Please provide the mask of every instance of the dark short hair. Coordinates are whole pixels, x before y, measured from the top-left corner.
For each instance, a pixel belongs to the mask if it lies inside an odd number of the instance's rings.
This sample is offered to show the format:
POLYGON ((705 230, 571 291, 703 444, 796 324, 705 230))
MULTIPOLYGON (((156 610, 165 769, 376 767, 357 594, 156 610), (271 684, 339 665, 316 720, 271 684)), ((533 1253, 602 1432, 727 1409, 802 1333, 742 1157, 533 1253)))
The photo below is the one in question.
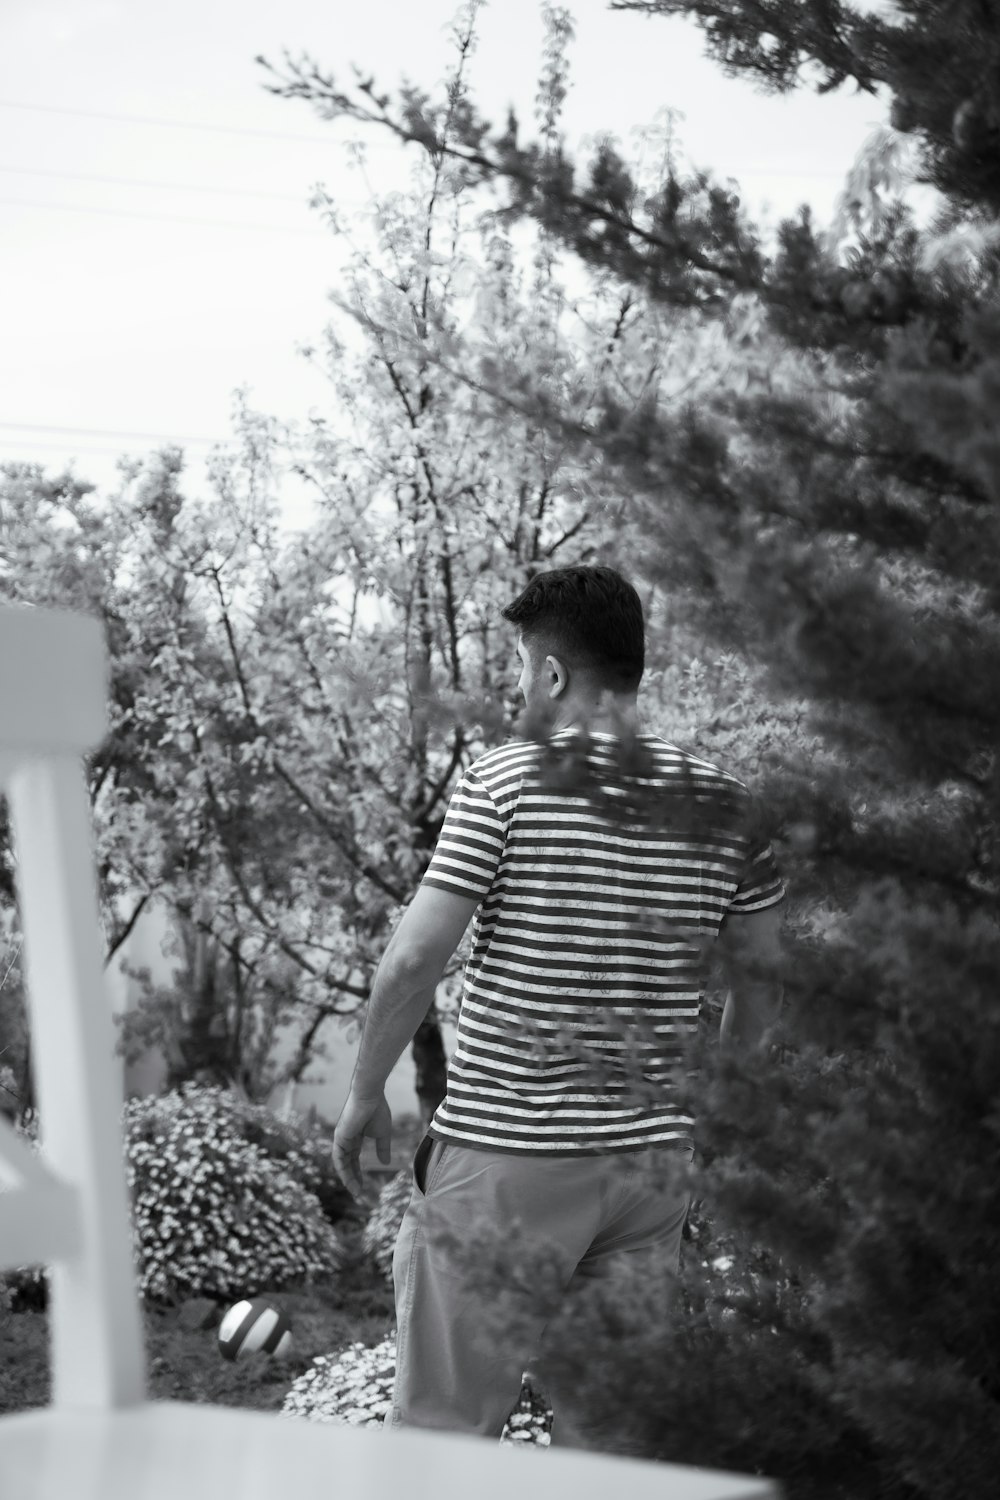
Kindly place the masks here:
POLYGON ((634 587, 615 570, 601 565, 566 567, 536 574, 518 597, 500 613, 503 619, 519 627, 534 670, 538 670, 548 654, 555 655, 592 688, 622 695, 637 692, 645 667, 644 621, 641 601, 634 587))

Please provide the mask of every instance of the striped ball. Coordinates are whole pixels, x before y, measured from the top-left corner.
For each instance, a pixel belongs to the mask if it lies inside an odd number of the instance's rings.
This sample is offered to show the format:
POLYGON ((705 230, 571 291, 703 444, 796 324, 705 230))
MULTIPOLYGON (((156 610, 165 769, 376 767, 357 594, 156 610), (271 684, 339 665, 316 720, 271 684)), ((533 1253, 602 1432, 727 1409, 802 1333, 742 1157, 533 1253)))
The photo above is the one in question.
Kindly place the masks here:
POLYGON ((218 1331, 219 1346, 224 1358, 236 1360, 253 1353, 285 1355, 288 1351, 292 1340, 290 1321, 285 1313, 265 1298, 241 1301, 230 1308, 223 1318, 218 1331))

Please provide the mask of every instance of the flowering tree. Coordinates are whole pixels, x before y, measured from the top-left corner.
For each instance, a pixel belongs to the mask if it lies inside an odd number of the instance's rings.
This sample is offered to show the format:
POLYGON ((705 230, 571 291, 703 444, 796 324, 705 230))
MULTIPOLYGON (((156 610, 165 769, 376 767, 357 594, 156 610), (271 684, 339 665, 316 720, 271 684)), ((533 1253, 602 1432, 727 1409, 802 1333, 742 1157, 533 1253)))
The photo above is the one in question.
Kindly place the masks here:
MULTIPOLYGON (((597 276, 575 303, 563 289, 552 242, 542 233, 524 257, 503 222, 477 208, 466 180, 442 158, 417 172, 413 192, 376 204, 373 244, 355 243, 343 317, 364 332, 357 351, 331 326, 313 356, 330 377, 330 412, 291 432, 239 402, 235 445, 214 455, 207 499, 186 495, 178 451, 122 467, 123 486, 102 511, 78 483, 48 481, 26 466, 6 466, 3 493, 4 590, 9 598, 79 607, 105 621, 112 660, 112 731, 88 764, 109 963, 148 900, 162 900, 177 920, 176 953, 188 968, 175 986, 153 988, 125 1025, 125 1048, 156 1044, 167 1055, 171 1083, 204 1076, 261 1098, 321 1058, 324 1023, 351 1020, 363 1004, 393 923, 412 894, 435 845, 456 774, 513 727, 514 642, 495 619, 537 569, 597 556, 629 569, 628 550, 618 551, 624 497, 525 404, 504 410, 462 375, 481 361, 528 370, 549 399, 585 420, 603 378, 615 381, 624 409, 639 405, 654 386, 676 394, 717 379, 722 323, 705 333, 694 315, 672 322, 609 276, 597 276), (318 497, 318 521, 285 546, 277 532, 277 475, 289 465, 318 497), (292 1030, 292 1055, 277 1069, 272 1050, 281 1028, 292 1030), (363 627, 358 617, 362 597, 382 605, 381 622, 363 627)), ((415 1039, 418 1096, 427 1119, 444 1096, 445 1060, 436 1010, 415 1039)), ((467 109, 461 75, 471 36, 463 32, 440 116, 441 130, 456 130, 467 109)), ((438 999, 453 1008, 464 952, 458 953, 438 999)))

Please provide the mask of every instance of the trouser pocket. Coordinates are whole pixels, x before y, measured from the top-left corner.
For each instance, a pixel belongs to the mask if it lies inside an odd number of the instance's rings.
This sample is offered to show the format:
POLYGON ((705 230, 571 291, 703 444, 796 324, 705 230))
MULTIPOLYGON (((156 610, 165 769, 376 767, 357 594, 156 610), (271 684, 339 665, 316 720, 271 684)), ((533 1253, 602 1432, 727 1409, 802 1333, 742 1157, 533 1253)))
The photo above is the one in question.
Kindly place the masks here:
POLYGON ((414 1155, 411 1171, 413 1185, 418 1195, 424 1198, 430 1186, 447 1143, 432 1137, 428 1134, 421 1141, 414 1155))

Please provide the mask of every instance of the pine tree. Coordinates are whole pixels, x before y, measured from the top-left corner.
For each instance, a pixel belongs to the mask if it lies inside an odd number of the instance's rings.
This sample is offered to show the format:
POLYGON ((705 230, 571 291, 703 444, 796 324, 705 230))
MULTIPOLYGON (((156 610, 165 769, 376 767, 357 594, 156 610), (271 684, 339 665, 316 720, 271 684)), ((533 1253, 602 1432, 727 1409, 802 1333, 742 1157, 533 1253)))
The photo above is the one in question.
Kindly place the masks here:
MULTIPOLYGON (((643 196, 613 142, 601 144, 577 187, 575 165, 555 138, 520 146, 516 120, 494 134, 470 105, 460 142, 442 142, 417 90, 402 90, 397 106, 370 81, 351 94, 312 63, 290 64, 274 92, 311 101, 329 118, 366 119, 508 191, 505 218, 526 217, 648 306, 696 310, 706 324, 745 318, 743 388, 723 387, 687 407, 650 398, 627 407, 608 384, 587 421, 541 397, 534 409, 596 469, 632 491, 620 547, 668 595, 709 656, 723 648, 750 657, 768 700, 802 710, 797 729, 763 748, 756 782, 790 892, 785 1017, 766 1049, 719 1063, 706 1045, 696 1095, 702 1197, 712 1211, 676 1288, 635 1284, 563 1329, 563 1370, 577 1373, 580 1440, 615 1451, 766 1470, 785 1481, 788 1494, 955 1497, 990 1493, 1000 1462, 1000 1306, 993 1269, 1000 1236, 1000 1059, 997 696, 1000 458, 994 417, 999 384, 997 76, 1000 17, 976 4, 905 3, 875 17, 838 4, 662 3, 623 7, 694 16, 724 66, 786 90, 817 74, 822 89, 848 82, 893 94, 893 131, 910 135, 945 206, 930 230, 919 230, 905 203, 855 191, 833 233, 818 231, 808 210, 781 226, 775 251, 767 254, 732 189, 672 164, 658 192, 643 196), (796 384, 770 376, 777 351, 796 384)), ((544 1259, 525 1275, 529 1248, 484 1226, 464 1253, 496 1296, 495 1339, 515 1325, 525 1290, 545 1291, 544 1259)), ((516 370, 479 363, 467 377, 501 404, 536 399, 516 370)), ((546 7, 554 49, 571 35, 567 13, 546 7)))

